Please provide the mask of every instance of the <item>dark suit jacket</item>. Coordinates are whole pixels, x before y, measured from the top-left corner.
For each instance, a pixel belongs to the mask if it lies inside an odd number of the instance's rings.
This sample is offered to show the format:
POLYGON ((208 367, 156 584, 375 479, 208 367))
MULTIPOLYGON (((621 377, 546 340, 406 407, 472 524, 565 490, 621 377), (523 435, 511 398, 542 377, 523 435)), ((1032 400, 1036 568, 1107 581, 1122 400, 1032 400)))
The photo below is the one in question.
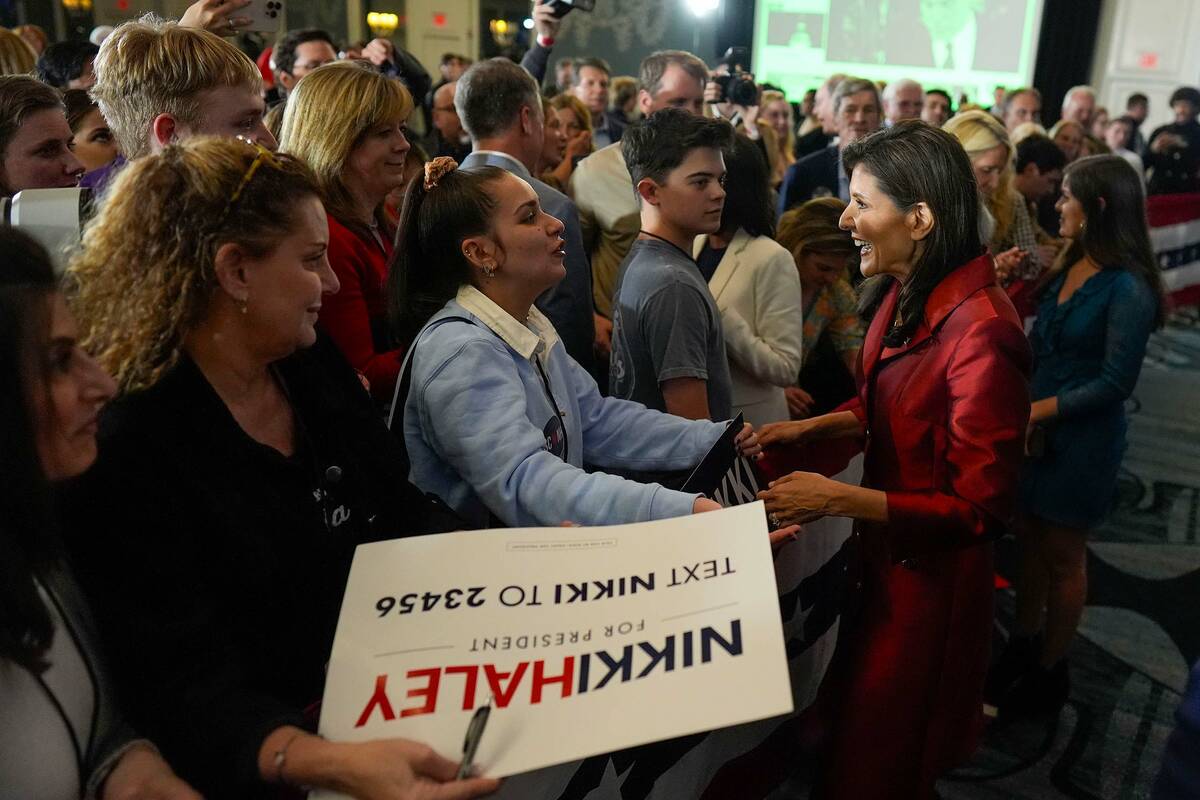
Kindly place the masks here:
POLYGON ((830 145, 823 150, 808 156, 793 164, 787 170, 779 191, 778 212, 780 216, 790 208, 800 204, 816 196, 830 196, 837 197, 839 193, 838 152, 836 145, 830 145))
POLYGON ((528 182, 535 191, 544 210, 561 221, 565 227, 562 236, 566 243, 566 277, 537 300, 536 305, 551 321, 564 344, 566 351, 590 373, 594 367, 593 345, 595 336, 593 312, 591 267, 583 242, 577 207, 569 197, 545 183, 531 176, 527 168, 516 159, 506 154, 490 152, 472 152, 462 163, 463 169, 488 165, 500 167, 528 182))

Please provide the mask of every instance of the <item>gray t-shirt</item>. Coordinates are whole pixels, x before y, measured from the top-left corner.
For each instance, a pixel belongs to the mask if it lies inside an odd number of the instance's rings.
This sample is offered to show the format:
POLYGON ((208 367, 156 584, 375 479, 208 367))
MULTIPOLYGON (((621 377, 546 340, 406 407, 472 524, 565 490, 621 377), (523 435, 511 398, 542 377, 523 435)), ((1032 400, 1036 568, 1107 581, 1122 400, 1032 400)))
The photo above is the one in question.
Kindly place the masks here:
POLYGON ((637 401, 652 409, 666 411, 660 383, 673 378, 688 377, 706 380, 710 419, 720 421, 731 418, 731 381, 718 308, 694 261, 674 245, 654 239, 639 239, 633 244, 620 269, 613 310, 612 354, 610 364, 610 394, 615 397, 637 401))

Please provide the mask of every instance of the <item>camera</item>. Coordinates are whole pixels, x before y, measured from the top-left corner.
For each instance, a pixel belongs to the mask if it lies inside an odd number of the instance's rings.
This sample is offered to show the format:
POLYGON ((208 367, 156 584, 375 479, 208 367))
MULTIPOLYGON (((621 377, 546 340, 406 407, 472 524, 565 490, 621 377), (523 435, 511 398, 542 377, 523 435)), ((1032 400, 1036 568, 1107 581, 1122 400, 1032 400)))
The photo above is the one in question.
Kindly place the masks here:
POLYGON ((748 48, 742 47, 730 47, 718 63, 728 67, 729 73, 715 76, 711 79, 720 87, 721 95, 718 102, 727 102, 748 107, 759 105, 760 92, 752 74, 746 69, 750 61, 748 48))
POLYGON ((561 18, 571 11, 576 9, 587 12, 593 12, 596 0, 541 0, 542 3, 551 6, 552 12, 554 16, 561 18))
POLYGON ((18 228, 39 242, 49 252, 57 273, 61 274, 65 269, 69 253, 80 241, 82 229, 93 214, 92 192, 86 188, 60 188, 56 189, 28 189, 13 196, 0 198, 0 223, 18 228))

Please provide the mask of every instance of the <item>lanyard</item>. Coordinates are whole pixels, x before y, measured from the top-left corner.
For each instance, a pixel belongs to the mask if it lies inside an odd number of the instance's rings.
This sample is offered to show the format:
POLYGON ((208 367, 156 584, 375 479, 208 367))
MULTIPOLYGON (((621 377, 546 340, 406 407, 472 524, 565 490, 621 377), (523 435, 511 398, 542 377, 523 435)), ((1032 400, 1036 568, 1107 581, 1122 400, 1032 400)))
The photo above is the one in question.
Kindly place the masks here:
POLYGON ((536 352, 533 357, 533 360, 543 384, 546 394, 559 420, 563 439, 563 461, 569 463, 569 439, 565 421, 565 414, 560 409, 552 392, 550 383, 546 373, 536 352))

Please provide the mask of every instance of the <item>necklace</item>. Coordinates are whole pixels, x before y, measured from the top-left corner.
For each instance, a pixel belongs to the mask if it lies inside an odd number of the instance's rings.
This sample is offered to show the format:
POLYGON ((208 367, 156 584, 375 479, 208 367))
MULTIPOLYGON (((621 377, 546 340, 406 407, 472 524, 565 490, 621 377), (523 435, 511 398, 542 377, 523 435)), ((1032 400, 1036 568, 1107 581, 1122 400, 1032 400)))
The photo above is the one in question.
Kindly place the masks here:
POLYGON ((638 232, 659 240, 669 245, 681 253, 690 261, 695 261, 691 254, 687 252, 673 242, 662 236, 646 230, 641 228, 638 232))

